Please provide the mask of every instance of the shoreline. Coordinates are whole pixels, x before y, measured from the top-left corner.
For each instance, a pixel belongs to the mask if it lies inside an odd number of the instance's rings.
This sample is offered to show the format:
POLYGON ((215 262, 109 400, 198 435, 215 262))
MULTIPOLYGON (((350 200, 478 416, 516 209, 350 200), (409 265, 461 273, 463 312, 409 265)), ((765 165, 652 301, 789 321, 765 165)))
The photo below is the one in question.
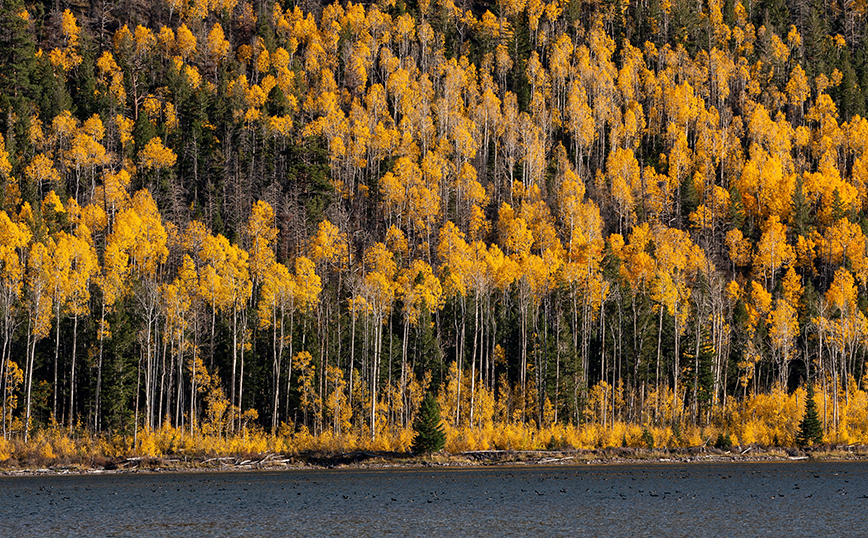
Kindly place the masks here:
POLYGON ((704 447, 665 449, 614 448, 578 450, 493 450, 471 451, 454 454, 439 453, 428 456, 413 456, 407 453, 362 451, 339 454, 312 453, 294 454, 267 453, 247 456, 185 457, 176 456, 115 458, 102 465, 82 463, 60 463, 45 467, 0 467, 0 477, 124 474, 202 473, 323 470, 372 470, 444 468, 475 468, 525 466, 574 466, 601 465, 739 463, 831 462, 868 461, 868 446, 864 445, 814 447, 803 450, 790 448, 750 446, 743 449, 736 447, 728 451, 704 447))

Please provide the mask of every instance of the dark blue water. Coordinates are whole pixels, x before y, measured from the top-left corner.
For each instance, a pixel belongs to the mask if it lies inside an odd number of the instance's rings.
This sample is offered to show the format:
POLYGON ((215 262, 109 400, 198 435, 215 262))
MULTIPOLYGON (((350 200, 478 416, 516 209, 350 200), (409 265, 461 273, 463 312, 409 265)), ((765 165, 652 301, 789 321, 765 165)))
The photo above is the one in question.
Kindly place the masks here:
POLYGON ((361 471, 357 470, 126 475, 0 477, 0 537, 217 536, 221 537, 346 536, 711 536, 868 537, 868 463, 818 463, 798 462, 779 464, 674 464, 361 471))

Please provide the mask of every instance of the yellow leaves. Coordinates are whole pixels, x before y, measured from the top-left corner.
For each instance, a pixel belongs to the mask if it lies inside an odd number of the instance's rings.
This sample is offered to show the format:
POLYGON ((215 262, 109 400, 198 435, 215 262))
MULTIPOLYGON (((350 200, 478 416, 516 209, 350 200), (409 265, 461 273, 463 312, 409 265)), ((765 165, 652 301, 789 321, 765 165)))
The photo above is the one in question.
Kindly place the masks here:
POLYGON ((157 39, 164 57, 168 57, 171 53, 175 46, 175 32, 170 28, 163 25, 157 35, 157 39))
POLYGON ((176 31, 176 47, 179 55, 185 60, 186 60, 196 51, 197 41, 195 37, 186 24, 182 24, 176 31))
MULTIPOLYGON (((108 221, 107 215, 101 206, 93 204, 89 204, 83 208, 82 207, 80 218, 78 221, 79 226, 85 226, 90 232, 101 232, 107 227, 108 221)), ((79 234, 78 230, 76 233, 79 234)))
POLYGON ((653 230, 656 250, 655 255, 659 266, 667 271, 678 273, 693 274, 699 271, 706 271, 711 269, 702 249, 692 241, 686 232, 672 228, 660 227, 653 230))
POLYGON ((58 67, 64 71, 68 71, 80 65, 82 61, 82 57, 77 51, 79 44, 80 27, 78 25, 74 15, 68 9, 63 12, 61 18, 61 30, 65 44, 64 48, 53 49, 49 54, 49 59, 54 67, 58 67))
POLYGON ((119 114, 115 116, 115 120, 118 130, 121 143, 126 148, 131 141, 132 143, 132 133, 134 125, 134 121, 130 118, 125 118, 123 115, 119 114))
POLYGON ((365 263, 371 272, 375 272, 383 274, 386 278, 390 279, 394 278, 397 268, 393 253, 382 243, 378 242, 366 250, 364 258, 365 263))
POLYGON ((207 53, 213 62, 218 62, 226 58, 230 50, 230 45, 224 34, 222 27, 219 23, 215 23, 209 33, 207 39, 207 53))
POLYGON ((137 25, 133 35, 133 40, 136 54, 140 56, 145 56, 151 53, 154 49, 156 47, 157 41, 156 37, 150 29, 141 25, 137 25))
POLYGON ((751 281, 751 294, 752 304, 761 315, 765 315, 769 313, 771 309, 772 301, 771 293, 764 288, 761 284, 755 281, 751 281))
POLYGON ((487 206, 489 198, 483 186, 477 180, 478 175, 476 169, 469 163, 463 163, 458 175, 456 182, 460 191, 467 199, 471 205, 487 206))
POLYGON ((787 229, 776 216, 772 216, 766 221, 761 239, 757 244, 757 248, 754 258, 754 264, 757 271, 762 273, 774 283, 774 276, 779 268, 786 267, 795 262, 795 253, 793 249, 787 242, 786 233, 787 229))
MULTIPOLYGON (((520 279, 524 284, 528 286, 535 304, 539 304, 543 297, 551 290, 555 283, 555 277, 562 264, 562 260, 553 252, 547 249, 542 256, 532 255, 523 257, 520 263, 521 267, 521 275, 520 279)), ((606 289, 603 293, 602 299, 605 299, 606 289)))
POLYGON ((438 255, 442 261, 441 272, 443 283, 447 293, 451 295, 465 295, 468 287, 467 279, 469 274, 471 259, 469 246, 466 242, 463 234, 450 220, 440 228, 439 243, 437 249, 438 255))
MULTIPOLYGON (((166 329, 170 336, 176 341, 180 340, 188 325, 185 315, 190 308, 191 304, 191 297, 183 291, 180 285, 180 281, 175 283, 165 283, 160 288, 160 296, 163 314, 167 321, 167 325, 166 329)), ((190 258, 184 258, 186 262, 190 258)))
POLYGON ((256 62, 256 70, 260 73, 267 73, 270 68, 271 64, 270 57, 268 50, 263 48, 257 57, 256 62))
POLYGON ((58 236, 54 249, 54 253, 49 263, 49 283, 52 289, 51 293, 55 304, 59 307, 65 303, 69 312, 75 315, 83 315, 87 313, 90 294, 89 284, 92 277, 99 272, 99 268, 96 251, 87 239, 62 232, 58 236))
POLYGON ((42 202, 41 208, 44 215, 49 212, 60 213, 65 213, 66 211, 58 195, 52 189, 45 197, 42 202))
POLYGON ((750 159, 745 165, 741 176, 735 183, 741 194, 746 211, 753 216, 765 219, 771 216, 775 216, 783 220, 788 216, 791 208, 792 193, 796 183, 795 175, 785 170, 783 162, 776 156, 769 155, 764 150, 757 150, 755 157, 750 159))
POLYGON ((593 112, 588 104, 588 97, 584 87, 579 81, 575 80, 571 83, 568 95, 566 109, 567 123, 566 125, 568 130, 574 138, 577 147, 583 149, 589 147, 597 137, 596 122, 593 115, 593 112))
POLYGON ((468 225, 471 239, 476 240, 481 238, 488 234, 490 228, 490 224, 486 217, 482 208, 474 204, 471 208, 470 221, 468 225))
POLYGON ((316 274, 314 262, 308 258, 301 256, 295 259, 295 278, 296 282, 295 293, 296 291, 295 301, 301 311, 307 311, 313 307, 319 299, 319 295, 322 290, 321 278, 316 274))
POLYGON ((803 267, 810 270, 813 274, 814 268, 814 260, 817 256, 817 246, 812 237, 805 237, 800 235, 796 239, 796 258, 799 267, 803 267))
POLYGON ((0 211, 0 284, 3 296, 7 297, 13 300, 17 299, 21 295, 25 267, 23 253, 31 239, 32 235, 25 223, 13 223, 5 211, 0 211))
POLYGON ((72 137, 77 129, 78 125, 77 121, 68 110, 64 110, 52 120, 52 130, 55 138, 58 142, 62 142, 72 137))
POLYGON ((300 406, 307 412, 318 412, 321 402, 317 394, 315 383, 315 370, 311 354, 307 351, 300 351, 294 355, 292 359, 293 369, 298 372, 298 379, 300 387, 300 406))
POLYGON ((153 137, 139 153, 139 160, 145 169, 153 169, 158 171, 172 166, 176 163, 177 155, 169 148, 165 147, 159 137, 153 137))
POLYGON ((770 313, 769 320, 769 334, 772 346, 783 354, 783 361, 789 360, 795 340, 799 333, 799 327, 797 311, 789 302, 784 299, 778 299, 776 302, 776 308, 770 313))
POLYGON ((30 289, 31 302, 30 313, 32 323, 30 329, 31 333, 38 339, 46 337, 50 333, 51 325, 51 311, 52 303, 48 294, 48 290, 53 250, 40 241, 31 245, 28 252, 27 265, 27 282, 30 289))
POLYGON ((109 88, 111 95, 120 103, 124 103, 126 99, 126 90, 124 84, 124 75, 110 51, 104 51, 102 55, 97 61, 97 67, 102 83, 109 88))
POLYGON ((498 225, 502 243, 509 254, 519 257, 528 255, 533 244, 534 239, 532 234, 523 218, 515 216, 515 212, 509 204, 503 203, 499 211, 499 220, 498 225))
POLYGON ((115 173, 109 172, 104 173, 102 190, 103 200, 107 209, 114 210, 126 208, 130 201, 130 197, 128 192, 131 179, 130 174, 124 168, 115 173))
POLYGON ((273 248, 278 235, 278 230, 275 226, 275 217, 273 208, 266 202, 259 200, 254 205, 244 233, 250 245, 250 269, 254 280, 261 280, 267 268, 274 263, 275 256, 273 248))
POLYGON ((122 211, 115 220, 114 230, 109 238, 109 244, 113 243, 117 246, 119 255, 128 256, 141 276, 147 278, 154 278, 159 265, 165 261, 168 255, 167 242, 167 234, 162 224, 160 215, 153 199, 147 190, 142 190, 135 194, 132 201, 132 206, 122 211))
POLYGON ((68 168, 74 169, 77 171, 84 167, 91 167, 108 164, 109 160, 109 156, 106 151, 105 147, 100 144, 95 137, 89 133, 93 133, 100 137, 104 132, 102 128, 102 124, 97 117, 97 122, 93 122, 89 125, 86 123, 79 132, 75 134, 70 148, 64 155, 64 159, 68 168))
POLYGON ((429 264, 423 260, 415 260, 408 269, 400 274, 397 280, 398 294, 402 298, 404 314, 409 323, 414 326, 418 324, 420 314, 424 310, 432 311, 441 309, 446 302, 440 281, 434 274, 429 264))
POLYGON ((142 104, 142 108, 145 113, 152 122, 153 123, 159 118, 161 111, 162 107, 160 101, 155 98, 151 95, 148 95, 144 100, 142 104))
POLYGON ((295 280, 284 265, 279 263, 274 263, 266 270, 262 279, 258 309, 259 323, 261 328, 268 328, 272 326, 272 317, 275 316, 276 309, 285 310, 291 309, 296 293, 296 284, 295 280))
POLYGON ((52 183, 59 186, 61 179, 59 172, 55 169, 53 161, 44 154, 36 154, 24 171, 26 177, 37 184, 48 183, 52 183))
POLYGON ((321 222, 315 235, 311 242, 309 250, 313 261, 317 263, 323 262, 341 265, 348 263, 348 241, 345 233, 341 232, 339 228, 326 219, 321 222))
POLYGON ((790 78, 786 85, 785 89, 788 99, 789 104, 795 107, 801 108, 810 93, 810 88, 805 71, 797 64, 793 69, 791 73, 790 78))
POLYGON ((554 226, 553 218, 546 203, 543 199, 538 185, 533 185, 528 188, 523 197, 520 210, 520 214, 531 231, 534 249, 540 253, 546 250, 561 253, 563 249, 554 226))
POLYGON ((857 311, 857 300, 858 296, 855 282, 852 275, 849 271, 842 267, 835 272, 834 280, 825 294, 826 301, 834 308, 842 313, 845 317, 857 311))
POLYGON ((408 244, 407 239, 403 232, 396 225, 391 225, 386 233, 385 242, 386 246, 392 253, 397 255, 402 258, 408 254, 408 244))
POLYGON ((739 285, 736 281, 732 280, 727 284, 726 289, 727 296, 729 297, 730 301, 734 302, 738 301, 741 296, 741 289, 739 285))
POLYGON ((421 169, 415 162, 407 157, 401 157, 396 162, 392 172, 386 173, 381 180, 381 192, 388 209, 401 220, 408 219, 418 231, 428 231, 431 225, 440 213, 440 201, 437 192, 441 175, 440 168, 434 164, 432 160, 427 158, 423 160, 421 169))
POLYGON ((288 139, 291 137, 293 130, 293 121, 291 117, 287 116, 280 117, 270 117, 268 120, 268 126, 271 131, 276 134, 288 139))
POLYGON ((615 202, 618 213, 628 226, 632 224, 634 208, 637 196, 641 194, 642 190, 639 165, 632 149, 615 148, 609 155, 607 159, 607 176, 609 180, 612 196, 615 202))
POLYGON ((865 255, 865 239, 859 224, 851 223, 847 218, 842 218, 833 225, 826 229, 821 241, 819 253, 825 262, 832 264, 838 264, 843 263, 845 255, 852 265, 858 264, 865 255))

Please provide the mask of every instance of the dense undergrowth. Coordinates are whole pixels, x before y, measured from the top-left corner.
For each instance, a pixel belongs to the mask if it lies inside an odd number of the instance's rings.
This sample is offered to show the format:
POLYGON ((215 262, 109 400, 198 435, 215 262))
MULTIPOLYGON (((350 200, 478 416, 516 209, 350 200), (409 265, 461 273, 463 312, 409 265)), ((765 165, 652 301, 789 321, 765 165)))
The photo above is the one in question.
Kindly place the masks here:
MULTIPOLYGON (((56 425, 38 430, 27 443, 19 438, 0 440, 0 467, 25 467, 30 468, 67 465, 106 466, 111 462, 131 458, 153 458, 168 457, 193 462, 221 456, 259 456, 270 453, 286 455, 320 454, 335 455, 361 451, 368 452, 409 453, 414 433, 410 428, 385 428, 372 437, 369 432, 337 434, 328 430, 314 436, 306 429, 284 424, 274 435, 255 427, 250 427, 241 432, 218 435, 206 433, 210 428, 176 429, 167 419, 159 429, 139 431, 137 435, 98 435, 83 429, 70 429, 56 425)), ((613 423, 591 422, 578 426, 572 424, 556 423, 540 426, 533 423, 497 423, 489 417, 482 417, 480 426, 456 428, 446 423, 447 442, 443 452, 447 454, 494 450, 517 451, 564 451, 615 448, 661 449, 716 448, 727 451, 735 447, 794 447, 806 392, 801 388, 789 394, 779 390, 751 397, 727 410, 729 419, 716 418, 708 425, 686 425, 682 427, 657 427, 619 421, 613 423)), ((840 433, 825 436, 821 445, 868 445, 868 416, 865 412, 867 393, 858 389, 849 395, 851 402, 843 407, 840 433)))

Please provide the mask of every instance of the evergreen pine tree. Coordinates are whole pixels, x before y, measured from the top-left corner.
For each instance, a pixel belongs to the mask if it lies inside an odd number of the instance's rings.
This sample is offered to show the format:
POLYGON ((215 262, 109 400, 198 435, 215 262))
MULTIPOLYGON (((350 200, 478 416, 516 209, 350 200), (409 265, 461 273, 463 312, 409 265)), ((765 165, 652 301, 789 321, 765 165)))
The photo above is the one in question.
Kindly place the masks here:
POLYGON ((410 450, 415 454, 424 454, 436 452, 442 449, 445 444, 446 436, 441 424, 439 405, 433 395, 429 391, 426 395, 422 403, 417 417, 414 423, 414 429, 416 433, 410 450))
POLYGON ((799 426, 799 432, 796 438, 797 446, 804 447, 821 442, 823 435, 823 428, 819 418, 814 399, 814 394, 813 385, 809 382, 808 384, 807 397, 805 412, 799 426))

